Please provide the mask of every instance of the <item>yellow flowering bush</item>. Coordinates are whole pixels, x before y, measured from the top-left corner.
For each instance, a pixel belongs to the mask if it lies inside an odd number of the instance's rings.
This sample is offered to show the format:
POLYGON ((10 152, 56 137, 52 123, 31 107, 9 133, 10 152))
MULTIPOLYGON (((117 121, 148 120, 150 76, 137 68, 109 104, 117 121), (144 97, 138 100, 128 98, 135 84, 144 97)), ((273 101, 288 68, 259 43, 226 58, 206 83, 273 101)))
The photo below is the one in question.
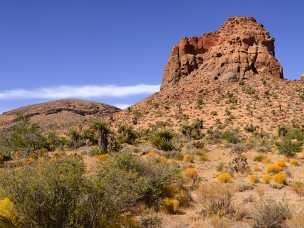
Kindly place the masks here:
POLYGON ((290 162, 291 165, 295 166, 299 166, 299 164, 298 160, 294 159, 291 159, 290 162))
POLYGON ((0 227, 2 227, 1 224, 5 225, 6 224, 12 224, 14 219, 13 211, 13 207, 14 207, 13 203, 9 198, 5 198, 1 200, 0 201, 0 227))
POLYGON ((188 178, 193 179, 197 178, 198 177, 198 173, 197 169, 192 167, 189 167, 183 170, 183 175, 188 178))
POLYGON ((283 160, 279 160, 274 163, 275 164, 282 168, 286 168, 287 166, 286 162, 283 160))
POLYGON ((107 154, 100 154, 102 155, 98 155, 97 154, 96 159, 100 161, 105 161, 109 159, 109 155, 107 154))
POLYGON ((266 172, 269 173, 277 173, 281 171, 282 169, 282 167, 275 163, 274 164, 270 164, 266 166, 266 172))
POLYGON ((248 181, 252 183, 258 183, 259 181, 257 176, 255 175, 249 175, 248 177, 248 181))
POLYGON ((281 184, 286 184, 287 175, 283 172, 281 172, 277 173, 277 174, 273 176, 273 179, 276 183, 281 184))
POLYGON ((261 178, 262 182, 266 184, 270 183, 271 179, 272 181, 272 176, 268 175, 269 174, 265 174, 261 176, 261 178))
POLYGON ((174 214, 176 213, 179 207, 179 203, 180 204, 178 200, 173 198, 164 198, 161 202, 161 208, 167 212, 167 213, 174 214))
POLYGON ((232 181, 232 177, 230 173, 226 172, 221 172, 223 173, 219 173, 216 178, 217 178, 218 181, 222 183, 228 183, 232 181))

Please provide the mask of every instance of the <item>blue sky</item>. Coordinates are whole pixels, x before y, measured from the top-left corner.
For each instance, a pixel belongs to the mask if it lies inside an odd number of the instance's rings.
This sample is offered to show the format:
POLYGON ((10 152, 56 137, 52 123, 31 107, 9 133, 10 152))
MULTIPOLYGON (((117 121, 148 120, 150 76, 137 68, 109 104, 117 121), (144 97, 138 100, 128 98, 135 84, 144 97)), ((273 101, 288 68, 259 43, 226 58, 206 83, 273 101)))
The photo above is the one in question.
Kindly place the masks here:
POLYGON ((215 30, 220 26, 227 17, 237 15, 253 16, 267 28, 276 39, 276 54, 284 68, 285 78, 296 79, 304 70, 303 53, 304 21, 303 17, 304 7, 304 2, 299 0, 257 0, 253 1, 241 0, 220 1, 198 0, 156 0, 152 1, 134 0, 123 1, 115 0, 108 1, 98 0, 1 0, 0 5, 0 112, 24 105, 44 101, 52 98, 64 89, 68 90, 70 96, 84 98, 112 104, 131 104, 155 91, 161 80, 163 68, 167 60, 172 46, 183 36, 196 35, 215 30), (93 96, 88 92, 96 88, 98 92, 93 96), (119 91, 126 91, 128 88, 131 92, 118 95, 119 91), (137 85, 145 85, 144 89, 137 85), (53 97, 44 94, 53 94, 53 97))

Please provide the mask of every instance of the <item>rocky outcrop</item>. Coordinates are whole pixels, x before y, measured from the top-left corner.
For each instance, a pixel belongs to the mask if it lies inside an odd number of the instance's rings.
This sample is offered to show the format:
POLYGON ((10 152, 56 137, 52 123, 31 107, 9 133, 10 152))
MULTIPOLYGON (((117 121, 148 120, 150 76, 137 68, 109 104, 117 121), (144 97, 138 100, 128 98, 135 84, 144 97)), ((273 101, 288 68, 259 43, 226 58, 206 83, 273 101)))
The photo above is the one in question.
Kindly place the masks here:
POLYGON ((274 40, 261 24, 260 24, 252 17, 231 17, 225 22, 217 32, 207 33, 201 36, 197 36, 188 38, 183 38, 173 49, 167 65, 165 67, 161 88, 171 85, 178 84, 181 79, 199 74, 200 77, 207 77, 213 80, 235 81, 253 76, 257 74, 263 74, 272 76, 276 78, 283 78, 283 71, 281 66, 275 57, 274 40))

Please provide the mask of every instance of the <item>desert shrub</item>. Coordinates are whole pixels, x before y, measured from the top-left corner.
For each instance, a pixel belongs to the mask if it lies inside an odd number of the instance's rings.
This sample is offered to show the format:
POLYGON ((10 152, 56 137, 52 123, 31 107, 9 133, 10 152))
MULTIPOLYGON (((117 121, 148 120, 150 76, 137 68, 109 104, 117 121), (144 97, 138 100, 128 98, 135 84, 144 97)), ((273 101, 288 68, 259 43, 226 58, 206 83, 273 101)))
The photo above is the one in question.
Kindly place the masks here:
POLYGON ((54 132, 48 132, 45 137, 46 139, 46 146, 49 151, 53 151, 57 148, 63 149, 64 147, 67 143, 66 139, 64 137, 60 137, 54 132))
POLYGON ((247 151, 249 149, 249 145, 246 144, 242 142, 238 142, 240 143, 232 144, 229 145, 231 153, 238 154, 240 154, 247 151))
POLYGON ((236 144, 241 142, 241 138, 240 138, 238 130, 232 129, 234 130, 228 130, 223 133, 222 138, 225 140, 229 143, 236 144))
POLYGON ((228 183, 232 181, 232 175, 230 173, 226 172, 221 172, 223 173, 219 173, 216 177, 219 182, 224 183, 228 183))
POLYGON ((5 228, 10 228, 14 227, 17 223, 14 213, 14 206, 10 199, 6 198, 5 198, 1 200, 0 201, 0 227, 5 228))
POLYGON ((290 128, 284 127, 280 127, 278 131, 279 136, 281 137, 281 141, 277 142, 276 145, 279 151, 279 153, 283 154, 287 156, 293 156, 298 152, 300 151, 302 146, 304 142, 304 130, 301 128, 295 128, 297 127, 290 128))
POLYGON ((97 143, 96 135, 93 129, 89 128, 86 128, 82 130, 81 135, 82 139, 84 140, 85 144, 90 145, 96 145, 97 143))
POLYGON ((241 172, 241 173, 245 172, 249 170, 249 166, 247 160, 247 158, 246 157, 242 155, 238 155, 237 157, 236 155, 228 165, 231 171, 234 172, 241 172))
POLYGON ((227 217, 233 217, 235 216, 237 212, 233 204, 232 203, 232 195, 230 190, 229 189, 218 184, 207 184, 209 185, 205 185, 201 186, 201 193, 203 201, 202 209, 201 213, 205 216, 216 215, 220 217, 226 216, 227 217))
POLYGON ((160 204, 160 207, 168 213, 170 214, 174 214, 176 213, 180 203, 179 202, 177 199, 171 198, 166 197, 166 198, 163 199, 160 204))
POLYGON ((181 187, 181 179, 179 170, 174 166, 169 166, 153 159, 145 160, 141 160, 133 155, 129 153, 125 152, 113 157, 113 158, 106 161, 102 167, 102 172, 107 173, 107 170, 117 169, 125 172, 129 172, 134 173, 138 180, 141 180, 140 187, 141 185, 141 194, 140 199, 150 206, 159 207, 160 201, 165 197, 172 197, 172 192, 169 186, 176 185, 181 187))
POLYGON ((248 179, 249 182, 254 184, 259 182, 259 180, 257 176, 255 175, 250 175, 249 174, 248 179))
POLYGON ((285 139, 281 142, 277 142, 276 145, 278 149, 279 153, 288 156, 294 156, 297 152, 301 151, 301 148, 303 144, 302 142, 295 142, 291 140, 287 139, 285 139))
POLYGON ((222 132, 217 129, 209 128, 207 131, 207 137, 206 137, 208 141, 212 142, 210 143, 215 143, 219 142, 222 137, 222 132))
MULTIPOLYGON (((157 188, 165 174, 161 175, 157 172, 154 182, 149 179, 144 171, 149 171, 141 167, 136 165, 138 161, 133 158, 124 154, 120 156, 111 158, 102 162, 94 175, 86 176, 82 160, 77 157, 60 157, 47 161, 39 162, 32 167, 26 167, 19 169, 11 170, 7 170, 1 173, 3 178, 0 181, 0 185, 3 190, 3 194, 12 199, 15 207, 16 214, 20 220, 21 227, 86 227, 90 228, 105 227, 129 227, 133 220, 123 215, 123 212, 139 200, 143 200, 146 192, 150 188, 159 189, 159 194, 163 194, 163 188, 157 188)), ((163 181, 166 186, 170 181, 163 181)))
POLYGON ((134 144, 136 140, 138 137, 138 133, 131 127, 123 125, 124 126, 120 126, 118 130, 118 139, 119 143, 121 143, 134 144))
POLYGON ((147 228, 160 228, 162 223, 160 218, 157 216, 152 214, 148 214, 148 215, 141 216, 139 219, 139 223, 140 227, 147 228))
POLYGON ((268 184, 269 184, 272 179, 272 176, 268 175, 269 174, 265 174, 261 176, 261 179, 263 183, 268 184))
POLYGON ((261 162, 265 160, 267 158, 263 155, 259 154, 260 155, 256 155, 253 160, 257 162, 261 162))
POLYGON ((85 142, 81 134, 81 132, 73 128, 70 128, 68 132, 68 145, 69 147, 78 148, 86 144, 85 143, 85 142))
POLYGON ((274 183, 275 182, 278 184, 286 184, 287 182, 286 183, 287 179, 287 175, 285 173, 281 172, 278 173, 273 176, 274 183))
POLYGON ((75 227, 122 227, 122 223, 126 222, 122 214, 127 209, 133 205, 140 199, 141 199, 144 191, 145 181, 143 177, 139 177, 137 173, 120 168, 116 163, 115 158, 110 158, 102 163, 98 169, 95 176, 91 176, 89 182, 89 188, 86 189, 86 195, 80 199, 79 206, 76 208, 72 222, 75 227))
POLYGON ((195 139, 197 140, 202 138, 202 134, 201 130, 203 129, 203 121, 198 119, 191 124, 184 124, 181 128, 181 132, 184 136, 188 138, 188 140, 195 139))
POLYGON ((264 200, 255 206, 255 209, 252 216, 253 222, 253 227, 256 228, 264 227, 271 228, 282 228, 283 226, 284 221, 291 217, 291 213, 289 207, 285 203, 273 201, 274 200, 264 200))
POLYGON ((254 133, 256 131, 257 127, 252 124, 248 124, 250 125, 246 125, 244 128, 245 131, 250 133, 254 133))
POLYGON ((170 151, 174 149, 174 147, 172 141, 172 140, 174 137, 173 133, 171 131, 164 129, 162 130, 160 130, 151 136, 151 142, 159 149, 166 151, 170 151))
POLYGON ((69 158, 52 160, 53 161, 39 163, 34 167, 26 167, 14 170, 6 170, 2 175, 0 182, 6 196, 12 200, 15 206, 16 213, 21 220, 22 227, 64 227, 68 225, 71 216, 76 208, 83 185, 84 181, 84 168, 80 159, 70 157, 69 158))
POLYGON ((43 135, 40 128, 37 124, 31 124, 28 119, 22 116, 23 115, 18 115, 16 123, 6 131, 1 134, 0 141, 1 146, 0 151, 5 157, 10 158, 17 151, 21 152, 23 156, 26 156, 37 150, 48 147, 47 146, 46 138, 43 135))
POLYGON ((275 164, 280 167, 282 168, 286 168, 287 166, 286 162, 283 160, 278 160, 273 164, 275 164))
POLYGON ((89 152, 89 155, 92 156, 102 155, 106 153, 105 152, 101 150, 101 148, 97 146, 95 146, 91 148, 89 152))
POLYGON ((299 161, 295 159, 291 159, 290 162, 291 165, 295 166, 299 166, 299 161))
POLYGON ((281 171, 282 169, 283 168, 279 165, 275 163, 271 164, 268 164, 266 167, 266 173, 277 173, 281 171))
POLYGON ((286 130, 288 131, 287 132, 285 136, 286 139, 294 140, 294 139, 300 142, 301 140, 303 143, 304 139, 304 129, 298 128, 290 128, 286 130))
POLYGON ((303 197, 304 195, 304 183, 299 181, 296 181, 294 182, 290 185, 293 191, 297 193, 300 197, 303 197))

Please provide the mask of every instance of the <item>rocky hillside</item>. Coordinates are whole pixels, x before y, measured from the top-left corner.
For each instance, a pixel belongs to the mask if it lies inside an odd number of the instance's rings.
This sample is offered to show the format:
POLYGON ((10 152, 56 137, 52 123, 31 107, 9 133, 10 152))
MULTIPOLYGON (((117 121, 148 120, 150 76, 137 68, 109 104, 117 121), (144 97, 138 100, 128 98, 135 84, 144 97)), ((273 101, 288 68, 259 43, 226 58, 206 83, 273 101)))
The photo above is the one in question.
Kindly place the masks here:
POLYGON ((114 113, 121 110, 116 107, 100 103, 93 102, 81 100, 71 99, 67 99, 65 100, 61 100, 49 102, 28 106, 7 112, 0 115, 0 120, 2 127, 9 126, 14 122, 16 118, 18 113, 23 114, 24 116, 29 118, 32 122, 37 123, 45 130, 59 130, 65 131, 74 126, 78 126, 84 124, 88 121, 93 118, 103 118, 110 117, 114 113))
POLYGON ((252 124, 266 131, 273 131, 277 126, 295 123, 304 125, 304 80, 292 81, 284 79, 282 67, 275 57, 275 51, 274 40, 266 29, 252 17, 231 17, 220 27, 218 31, 188 38, 184 38, 173 48, 167 64, 164 70, 164 74, 160 92, 153 95, 125 111, 116 113, 115 117, 118 122, 132 122, 139 127, 146 127, 163 121, 174 128, 185 122, 198 118, 202 119, 207 127, 235 127, 242 128, 252 124))
POLYGON ((89 118, 111 118, 112 125, 132 124, 139 128, 146 128, 161 122, 173 128, 179 128, 183 123, 192 121, 196 119, 202 119, 206 128, 214 127, 227 128, 244 128, 251 125, 266 131, 275 131, 278 126, 294 124, 304 125, 304 78, 293 81, 284 79, 283 70, 279 62, 275 57, 275 46, 274 39, 267 30, 252 17, 231 17, 216 31, 197 36, 182 38, 178 44, 173 47, 168 62, 165 67, 160 91, 126 110, 121 111, 117 108, 108 105, 78 100, 64 100, 35 105, 11 111, 0 115, 0 121, 3 126, 7 126, 13 122, 18 112, 24 113, 34 122, 38 123, 45 129, 65 130, 70 127, 85 124, 89 118))

